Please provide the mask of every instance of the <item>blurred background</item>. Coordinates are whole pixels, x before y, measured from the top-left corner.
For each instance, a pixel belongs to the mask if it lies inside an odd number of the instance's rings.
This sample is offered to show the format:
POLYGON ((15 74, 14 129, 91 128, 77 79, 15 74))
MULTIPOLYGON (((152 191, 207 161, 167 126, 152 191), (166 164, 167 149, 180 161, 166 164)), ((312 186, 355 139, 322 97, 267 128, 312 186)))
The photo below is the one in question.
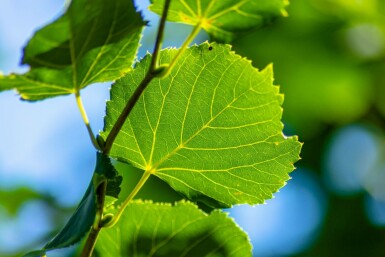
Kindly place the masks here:
MULTIPOLYGON (((289 17, 277 19, 274 23, 261 29, 240 34, 232 47, 237 53, 250 59, 255 67, 262 69, 269 63, 274 62, 275 81, 285 95, 284 110, 285 134, 298 136, 304 144, 300 160, 288 184, 263 206, 239 206, 226 210, 249 235, 254 247, 253 255, 262 257, 299 256, 319 257, 326 256, 385 256, 385 0, 292 0, 288 9, 289 17)), ((0 157, 0 256, 11 257, 42 246, 65 223, 80 200, 92 176, 95 160, 95 156, 73 96, 61 97, 36 103, 21 102, 14 91, 0 93, 0 132, 1 138, 0 157)), ((61 15, 66 4, 64 0, 2 0, 0 10, 0 70, 5 74, 12 72, 25 72, 28 68, 19 65, 23 47, 36 30, 61 15)), ((93 85, 83 91, 83 98, 94 132, 102 130, 104 112, 110 84, 93 85)), ((173 201, 181 198, 169 190, 168 186, 153 178, 139 196, 160 201, 173 201), (154 188, 164 188, 165 196, 154 195, 154 188)), ((136 0, 150 25, 145 31, 139 57, 152 50, 158 18, 145 9, 149 1, 136 0)), ((168 24, 165 46, 179 46, 191 28, 185 25, 168 24)), ((118 162, 117 168, 125 174, 126 189, 140 176, 140 172, 118 162)), ((196 39, 197 44, 209 38, 203 33, 196 39)), ((64 252, 59 251, 48 256, 63 256, 64 252)))

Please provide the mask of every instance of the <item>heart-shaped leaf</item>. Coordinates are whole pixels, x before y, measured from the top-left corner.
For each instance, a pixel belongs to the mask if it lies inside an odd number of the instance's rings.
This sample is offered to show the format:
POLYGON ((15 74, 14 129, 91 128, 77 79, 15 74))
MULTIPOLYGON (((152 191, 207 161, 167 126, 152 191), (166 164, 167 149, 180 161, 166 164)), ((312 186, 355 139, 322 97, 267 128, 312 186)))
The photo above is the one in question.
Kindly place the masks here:
MULTIPOLYGON (((172 188, 182 193, 190 199, 196 200, 203 196, 210 198, 227 205, 247 203, 252 204, 262 203, 281 187, 289 177, 288 173, 294 169, 293 163, 298 160, 301 146, 296 137, 285 137, 282 133, 283 126, 281 122, 283 96, 278 93, 279 89, 272 84, 273 78, 271 65, 261 72, 253 68, 250 62, 231 52, 230 47, 226 45, 204 43, 187 49, 169 76, 164 79, 154 79, 139 100, 126 121, 111 150, 111 155, 123 161, 127 162, 160 178, 170 184, 172 188)), ((103 137, 106 137, 132 93, 143 78, 149 66, 151 57, 147 56, 136 66, 135 70, 114 84, 111 91, 111 101, 107 103, 107 112, 103 137)), ((178 51, 174 49, 161 51, 161 63, 169 63, 178 51)))

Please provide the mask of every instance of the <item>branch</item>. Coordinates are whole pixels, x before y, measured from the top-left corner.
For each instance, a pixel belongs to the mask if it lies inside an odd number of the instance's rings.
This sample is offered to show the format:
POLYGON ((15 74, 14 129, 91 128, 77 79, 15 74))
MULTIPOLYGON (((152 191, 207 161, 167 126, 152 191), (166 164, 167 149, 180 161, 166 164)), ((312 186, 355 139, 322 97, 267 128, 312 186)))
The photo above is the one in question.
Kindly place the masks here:
MULTIPOLYGON (((111 131, 107 137, 106 141, 102 150, 105 155, 108 155, 114 142, 124 123, 136 103, 139 99, 145 89, 156 75, 158 67, 159 55, 161 49, 164 32, 165 24, 170 3, 171 0, 166 0, 158 30, 156 42, 154 47, 153 56, 149 70, 146 75, 129 100, 114 125, 111 131)), ((104 225, 103 215, 105 194, 106 194, 107 181, 103 181, 96 189, 97 203, 97 212, 94 224, 91 229, 81 255, 81 257, 90 257, 92 254, 100 231, 104 225)), ((93 134, 83 107, 79 93, 77 93, 76 98, 84 120, 89 131, 92 140, 95 145, 99 146, 93 134)), ((128 205, 127 204, 136 194, 144 184, 150 175, 145 172, 142 178, 137 185, 135 190, 132 191, 129 197, 129 200, 126 199, 124 207, 128 205)))
POLYGON ((171 0, 166 0, 158 30, 157 36, 150 67, 145 77, 136 89, 118 118, 108 136, 107 136, 103 152, 107 155, 109 154, 112 147, 113 143, 133 108, 136 103, 139 99, 142 94, 151 81, 157 76, 158 65, 159 61, 159 56, 162 44, 164 32, 165 25, 168 11, 171 0))

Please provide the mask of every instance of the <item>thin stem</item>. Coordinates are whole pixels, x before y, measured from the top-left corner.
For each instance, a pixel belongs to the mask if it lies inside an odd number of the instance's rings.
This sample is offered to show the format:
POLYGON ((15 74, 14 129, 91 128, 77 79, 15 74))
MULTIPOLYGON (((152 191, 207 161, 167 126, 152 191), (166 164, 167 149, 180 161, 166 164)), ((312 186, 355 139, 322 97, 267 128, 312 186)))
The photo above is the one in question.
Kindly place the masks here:
POLYGON ((151 63, 149 72, 153 72, 158 68, 159 64, 159 56, 163 41, 165 26, 167 15, 171 0, 166 0, 164 6, 160 22, 159 24, 157 36, 153 52, 153 57, 151 63))
POLYGON ((99 235, 100 229, 101 228, 96 229, 92 227, 85 244, 82 252, 81 257, 91 257, 93 251, 95 247, 98 235, 99 235))
POLYGON ((117 136, 124 124, 124 123, 132 110, 134 106, 139 99, 145 89, 149 84, 156 76, 155 72, 158 67, 159 55, 162 43, 164 32, 165 24, 170 3, 171 0, 166 0, 165 3, 160 23, 158 29, 157 37, 153 53, 153 57, 151 61, 150 67, 144 78, 136 89, 123 110, 116 121, 106 139, 105 144, 103 151, 106 155, 108 155, 117 136))
POLYGON ((89 122, 88 117, 83 104, 79 91, 78 90, 75 94, 75 96, 78 108, 81 114, 83 120, 85 124, 89 135, 92 143, 94 147, 98 150, 100 150, 100 148, 97 142, 91 127, 89 122))
POLYGON ((152 171, 145 171, 133 190, 132 190, 130 194, 121 205, 121 206, 118 212, 114 215, 113 219, 110 223, 105 226, 107 227, 111 227, 115 225, 118 221, 123 213, 125 209, 130 202, 137 194, 144 185, 152 173, 150 172, 152 171))
POLYGON ((96 208, 97 206, 96 212, 96 216, 93 227, 96 229, 101 227, 99 225, 102 219, 104 207, 106 190, 107 190, 107 180, 103 180, 100 185, 97 186, 96 191, 96 208))
POLYGON ((81 257, 91 257, 91 256, 96 244, 97 238, 102 227, 100 226, 103 216, 104 205, 105 201, 105 197, 107 186, 107 179, 100 183, 102 184, 97 185, 96 192, 96 205, 97 207, 95 220, 93 226, 92 226, 86 242, 82 252, 81 257))
MULTIPOLYGON (((153 56, 150 67, 145 76, 127 103, 121 114, 120 114, 111 131, 107 137, 104 146, 102 150, 104 154, 108 155, 112 147, 113 143, 134 106, 139 99, 146 87, 148 86, 152 79, 156 77, 156 70, 158 69, 159 59, 159 55, 162 44, 165 24, 169 7, 171 0, 166 0, 160 23, 158 30, 156 42, 154 47, 153 56)), ((98 235, 102 227, 101 223, 103 218, 104 200, 105 198, 107 182, 106 181, 99 185, 96 192, 97 198, 97 213, 95 222, 91 229, 82 253, 81 257, 90 257, 95 247, 98 235)), ((150 172, 145 172, 140 180, 128 197, 123 203, 121 208, 110 224, 115 224, 119 219, 127 205, 136 195, 145 183, 151 174, 150 172)), ((77 92, 76 99, 84 121, 90 134, 92 141, 98 150, 99 146, 90 127, 87 116, 82 103, 79 92, 77 92)))
POLYGON ((163 78, 169 75, 175 65, 179 59, 183 54, 190 44, 199 33, 201 29, 201 21, 194 26, 194 27, 192 31, 188 37, 184 42, 179 50, 175 56, 169 64, 166 69, 167 70, 163 72, 162 75, 163 78))
POLYGON ((124 124, 124 123, 132 110, 134 106, 142 94, 145 89, 151 81, 155 76, 151 73, 147 73, 145 77, 136 89, 124 108, 118 118, 110 132, 107 137, 105 142, 105 146, 103 150, 104 154, 109 155, 111 149, 114 141, 124 124))

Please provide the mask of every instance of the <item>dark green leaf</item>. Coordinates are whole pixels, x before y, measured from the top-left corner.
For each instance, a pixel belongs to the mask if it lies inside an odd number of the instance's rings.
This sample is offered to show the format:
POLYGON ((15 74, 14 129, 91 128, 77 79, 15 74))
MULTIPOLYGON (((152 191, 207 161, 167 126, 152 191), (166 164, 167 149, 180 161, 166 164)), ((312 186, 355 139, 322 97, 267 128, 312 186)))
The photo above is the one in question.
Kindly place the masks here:
MULTIPOLYGON (((250 62, 231 52, 230 47, 225 45, 205 43, 188 49, 167 78, 153 80, 137 103, 116 139, 111 151, 112 156, 129 163, 166 181, 171 187, 185 195, 190 199, 197 200, 202 197, 215 200, 226 206, 245 203, 254 204, 261 203, 272 196, 289 178, 288 173, 294 169, 293 163, 298 160, 301 146, 296 137, 285 137, 282 133, 283 126, 281 122, 283 96, 279 92, 279 88, 272 84, 273 78, 271 65, 261 72, 253 68, 250 62)), ((150 62, 148 55, 137 65, 136 69, 113 85, 111 93, 111 100, 107 105, 107 113, 103 135, 105 138, 137 85, 141 82, 150 62)), ((169 63, 178 50, 172 49, 161 52, 161 63, 169 63)))
POLYGON ((118 172, 112 164, 111 161, 109 157, 101 153, 97 153, 97 164, 96 168, 95 173, 101 176, 101 179, 107 179, 108 183, 107 184, 106 195, 111 196, 117 199, 121 190, 120 186, 122 182, 123 178, 122 176, 118 174, 118 172))
POLYGON ((119 221, 114 227, 102 230, 99 237, 96 248, 100 256, 107 257, 139 257, 143 256, 166 257, 176 256, 181 257, 213 256, 240 257, 251 256, 251 246, 246 234, 224 213, 219 211, 215 211, 208 215, 200 210, 194 204, 187 202, 182 202, 178 203, 174 206, 167 204, 155 204, 148 202, 132 202, 126 209, 119 221))
POLYGON ((44 250, 50 250, 67 247, 79 242, 82 237, 88 232, 92 225, 94 221, 96 213, 96 202, 95 191, 93 183, 90 184, 84 196, 76 210, 64 227, 50 242, 45 245, 44 250))
MULTIPOLYGON (((196 24, 201 23, 201 27, 207 31, 215 40, 228 42, 234 38, 234 33, 263 25, 270 22, 275 18, 282 15, 287 15, 285 8, 288 4, 288 0, 230 0, 222 1, 200 0, 172 0, 167 19, 169 21, 178 22, 188 24, 195 26, 196 24)), ((161 15, 164 4, 164 0, 153 0, 149 10, 161 15)))
POLYGON ((136 12, 132 1, 126 0, 96 0, 91 2, 87 0, 73 0, 65 14, 57 20, 36 32, 25 48, 22 63, 31 65, 30 71, 22 75, 14 74, 7 76, 0 76, 0 91, 14 88, 18 90, 24 100, 40 100, 50 97, 74 93, 92 83, 115 80, 130 70, 138 48, 141 33, 144 23, 140 14, 136 12))
MULTIPOLYGON (((89 231, 95 219, 97 208, 96 191, 103 181, 107 180, 107 193, 112 197, 117 198, 120 191, 120 185, 122 181, 122 177, 118 175, 109 158, 103 154, 97 152, 97 160, 93 178, 89 185, 87 190, 75 212, 60 232, 48 243, 44 247, 42 251, 47 251, 70 246, 79 242, 84 235, 89 231)), ((30 256, 34 256, 31 251, 30 256)))
POLYGON ((36 251, 30 252, 22 256, 25 257, 40 257, 45 256, 46 252, 47 251, 41 250, 36 251))

